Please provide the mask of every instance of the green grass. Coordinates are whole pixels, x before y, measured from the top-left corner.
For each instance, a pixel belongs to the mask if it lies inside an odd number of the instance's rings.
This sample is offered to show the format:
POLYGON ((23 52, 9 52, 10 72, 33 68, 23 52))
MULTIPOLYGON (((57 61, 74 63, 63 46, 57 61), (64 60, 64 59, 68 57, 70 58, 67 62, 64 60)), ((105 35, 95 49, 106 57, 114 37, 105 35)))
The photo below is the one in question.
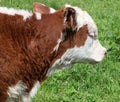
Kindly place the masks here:
POLYGON ((40 89, 37 94, 36 98, 34 98, 32 102, 120 102, 120 0, 0 0, 0 6, 4 6, 32 10, 32 6, 33 2, 41 1, 43 3, 47 5, 57 9, 63 7, 65 3, 66 4, 70 4, 78 6, 87 11, 88 11, 96 23, 98 27, 99 33, 99 38, 101 42, 105 47, 109 49, 108 55, 107 56, 104 61, 100 63, 95 65, 91 65, 87 64, 88 65, 80 64, 75 64, 71 69, 57 72, 50 77, 43 83, 42 84, 40 89))

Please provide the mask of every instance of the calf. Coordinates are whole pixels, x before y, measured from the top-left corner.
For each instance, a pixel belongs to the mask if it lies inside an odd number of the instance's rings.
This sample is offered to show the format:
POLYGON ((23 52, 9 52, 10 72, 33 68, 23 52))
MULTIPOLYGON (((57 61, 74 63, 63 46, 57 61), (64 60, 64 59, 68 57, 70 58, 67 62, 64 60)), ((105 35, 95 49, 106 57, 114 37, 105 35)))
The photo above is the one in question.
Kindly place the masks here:
POLYGON ((94 22, 87 12, 83 11, 79 8, 68 5, 61 9, 56 11, 54 10, 50 11, 49 9, 41 11, 44 7, 41 9, 39 4, 34 4, 34 13, 23 10, 18 10, 10 8, 10 9, 4 7, 0 7, 0 102, 30 102, 30 98, 34 97, 35 94, 41 83, 49 76, 57 70, 62 69, 68 68, 75 63, 81 63, 85 62, 92 63, 96 63, 102 61, 106 53, 106 48, 102 47, 97 38, 98 36, 97 28, 94 22))

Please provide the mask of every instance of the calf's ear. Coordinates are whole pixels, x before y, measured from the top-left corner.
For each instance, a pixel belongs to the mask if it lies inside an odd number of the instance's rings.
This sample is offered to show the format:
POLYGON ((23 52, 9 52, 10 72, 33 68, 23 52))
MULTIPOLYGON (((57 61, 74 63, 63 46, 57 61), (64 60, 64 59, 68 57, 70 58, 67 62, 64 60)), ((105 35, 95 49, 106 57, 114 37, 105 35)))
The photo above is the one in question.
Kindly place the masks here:
POLYGON ((46 5, 36 2, 33 4, 33 10, 34 12, 38 12, 42 14, 46 14, 53 13, 55 10, 52 8, 46 6, 46 5))
POLYGON ((76 13, 75 9, 71 8, 72 7, 68 7, 64 9, 64 18, 65 16, 64 21, 64 28, 70 30, 74 31, 75 29, 76 31, 76 24, 77 26, 76 21, 76 13))

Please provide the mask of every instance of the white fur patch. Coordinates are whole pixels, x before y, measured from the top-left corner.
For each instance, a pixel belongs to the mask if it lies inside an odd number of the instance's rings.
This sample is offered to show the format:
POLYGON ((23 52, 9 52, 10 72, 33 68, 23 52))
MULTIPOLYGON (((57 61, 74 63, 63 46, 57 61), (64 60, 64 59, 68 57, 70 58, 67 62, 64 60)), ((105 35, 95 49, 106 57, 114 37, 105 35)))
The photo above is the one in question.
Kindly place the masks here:
POLYGON ((35 12, 36 18, 37 20, 41 20, 41 13, 37 12, 35 12))
POLYGON ((36 95, 39 88, 40 88, 40 84, 38 80, 34 85, 34 86, 30 92, 29 96, 32 98, 36 95))
POLYGON ((57 41, 57 45, 54 47, 54 51, 57 51, 61 42, 65 39, 64 38, 62 35, 63 35, 62 33, 60 37, 57 41))
POLYGON ((54 13, 56 10, 52 8, 50 8, 50 13, 54 13))
POLYGON ((36 94, 40 86, 40 84, 38 80, 34 85, 34 86, 28 95, 28 93, 26 93, 27 86, 26 88, 25 84, 20 81, 21 82, 19 82, 14 86, 9 87, 9 90, 7 92, 9 96, 9 99, 8 97, 7 102, 30 102, 31 98, 33 98, 36 94))
POLYGON ((8 14, 9 15, 13 15, 14 16, 16 14, 23 16, 23 20, 25 20, 33 15, 32 14, 32 13, 28 11, 24 10, 16 9, 3 7, 0 7, 0 13, 8 14))
POLYGON ((54 51, 57 51, 61 42, 61 39, 59 39, 57 40, 57 44, 54 48, 54 51))
POLYGON ((27 87, 25 84, 20 81, 21 82, 19 82, 14 86, 9 87, 7 92, 9 97, 8 96, 7 102, 17 102, 15 101, 22 102, 27 102, 25 101, 24 100, 25 96, 27 101, 28 102, 30 102, 28 100, 26 91, 27 87))

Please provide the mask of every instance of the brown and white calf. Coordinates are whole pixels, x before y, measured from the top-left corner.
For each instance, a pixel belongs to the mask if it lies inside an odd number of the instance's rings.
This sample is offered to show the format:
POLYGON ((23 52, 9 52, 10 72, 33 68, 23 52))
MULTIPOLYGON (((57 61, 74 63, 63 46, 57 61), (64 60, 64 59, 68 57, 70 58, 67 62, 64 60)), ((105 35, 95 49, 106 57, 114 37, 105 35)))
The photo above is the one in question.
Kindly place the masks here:
POLYGON ((23 10, 18 10, 10 8, 10 9, 4 7, 0 7, 0 102, 29 102, 30 98, 34 97, 35 94, 40 85, 40 83, 57 70, 67 68, 77 62, 81 63, 82 62, 94 63, 102 61, 106 53, 106 49, 103 47, 101 45, 97 38, 98 38, 98 34, 96 25, 90 16, 87 12, 80 9, 80 8, 68 5, 61 9, 56 11, 52 9, 48 11, 48 8, 42 11, 38 4, 33 6, 35 11, 34 13, 23 10))

